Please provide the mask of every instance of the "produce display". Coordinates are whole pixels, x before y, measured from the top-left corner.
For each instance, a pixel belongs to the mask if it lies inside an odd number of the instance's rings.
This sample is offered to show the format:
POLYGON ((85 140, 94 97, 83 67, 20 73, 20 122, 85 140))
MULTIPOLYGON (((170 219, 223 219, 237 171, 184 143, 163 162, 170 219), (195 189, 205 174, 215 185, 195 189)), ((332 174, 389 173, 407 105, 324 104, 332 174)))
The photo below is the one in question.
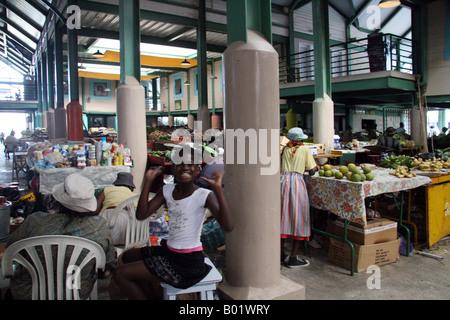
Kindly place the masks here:
POLYGON ((393 153, 391 153, 391 154, 385 157, 380 160, 380 166, 385 168, 389 168, 396 169, 400 166, 405 166, 409 168, 413 167, 412 163, 414 159, 409 156, 405 155, 400 155, 398 156, 393 153))
POLYGON ((349 181, 357 182, 372 181, 375 177, 372 171, 369 166, 365 165, 360 167, 360 170, 355 164, 351 163, 346 166, 344 165, 340 166, 339 170, 332 169, 331 165, 327 164, 323 166, 323 169, 319 170, 319 176, 329 177, 333 177, 337 179, 343 179, 345 176, 349 181))
POLYGON ((450 158, 450 147, 449 147, 445 149, 440 149, 436 150, 436 156, 441 159, 445 161, 449 160, 450 158))
POLYGON ((450 158, 447 159, 447 161, 440 159, 432 158, 434 159, 425 159, 419 158, 413 160, 412 164, 415 168, 420 170, 423 171, 427 171, 438 172, 442 169, 450 169, 450 158))
POLYGON ((389 172, 389 174, 397 176, 399 178, 411 178, 416 176, 416 172, 405 166, 399 166, 393 171, 389 172))

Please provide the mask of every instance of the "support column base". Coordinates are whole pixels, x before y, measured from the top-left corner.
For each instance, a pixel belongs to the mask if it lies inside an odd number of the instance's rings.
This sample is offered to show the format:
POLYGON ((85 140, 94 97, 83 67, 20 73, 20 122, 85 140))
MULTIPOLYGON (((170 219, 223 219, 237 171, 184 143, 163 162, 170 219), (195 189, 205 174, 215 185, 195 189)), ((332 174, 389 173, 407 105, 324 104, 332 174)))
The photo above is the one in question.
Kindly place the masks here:
POLYGON ((276 285, 264 288, 250 287, 242 287, 232 286, 226 283, 225 279, 218 287, 219 292, 228 300, 305 300, 305 287, 283 276, 280 276, 280 281, 276 285))

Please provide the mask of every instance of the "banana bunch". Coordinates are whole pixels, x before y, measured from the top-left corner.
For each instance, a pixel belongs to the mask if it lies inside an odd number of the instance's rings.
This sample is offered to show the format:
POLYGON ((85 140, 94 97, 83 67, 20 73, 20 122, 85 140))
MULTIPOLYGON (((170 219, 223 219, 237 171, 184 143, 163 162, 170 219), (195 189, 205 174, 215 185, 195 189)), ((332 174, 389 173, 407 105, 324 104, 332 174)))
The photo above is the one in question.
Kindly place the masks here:
POLYGON ((406 166, 399 166, 393 171, 389 172, 390 175, 394 175, 398 177, 399 178, 409 178, 416 177, 416 175, 415 171, 411 170, 406 166))
POLYGON ((420 170, 423 171, 427 171, 438 172, 443 168, 450 168, 450 160, 444 161, 440 159, 436 159, 435 157, 431 160, 432 159, 423 160, 422 158, 416 159, 413 160, 412 164, 415 168, 420 170))
POLYGON ((449 157, 445 163, 444 161, 444 168, 446 169, 450 169, 450 159, 449 157))
POLYGON ((401 155, 397 156, 393 153, 389 154, 391 155, 386 156, 380 160, 380 165, 381 167, 397 169, 397 167, 401 166, 405 166, 409 168, 413 166, 412 165, 413 159, 410 157, 405 155, 401 155))

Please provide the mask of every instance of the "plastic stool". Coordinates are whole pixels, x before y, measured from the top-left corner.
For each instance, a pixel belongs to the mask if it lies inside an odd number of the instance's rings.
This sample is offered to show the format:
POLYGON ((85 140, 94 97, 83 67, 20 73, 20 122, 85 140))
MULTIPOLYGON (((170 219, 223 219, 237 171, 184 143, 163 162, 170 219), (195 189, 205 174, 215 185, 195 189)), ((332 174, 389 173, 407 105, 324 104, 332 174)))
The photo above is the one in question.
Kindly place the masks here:
POLYGON ((222 277, 209 258, 205 257, 205 263, 211 266, 212 268, 208 274, 199 282, 191 287, 184 289, 176 288, 166 283, 162 282, 160 283, 163 288, 163 296, 164 300, 176 300, 176 295, 180 294, 193 293, 200 292, 200 300, 214 300, 213 292, 216 290, 216 283, 222 281, 222 277))

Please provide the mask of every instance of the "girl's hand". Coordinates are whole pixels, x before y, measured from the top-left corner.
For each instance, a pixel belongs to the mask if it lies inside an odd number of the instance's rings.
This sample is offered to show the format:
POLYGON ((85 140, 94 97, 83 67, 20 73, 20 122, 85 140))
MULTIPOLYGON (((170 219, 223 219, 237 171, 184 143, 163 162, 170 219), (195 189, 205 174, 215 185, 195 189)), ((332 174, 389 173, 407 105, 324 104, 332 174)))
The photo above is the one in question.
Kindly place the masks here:
POLYGON ((164 173, 164 167, 162 166, 156 166, 154 167, 150 167, 148 171, 146 172, 145 177, 146 180, 153 180, 164 173))
POLYGON ((224 175, 224 171, 218 170, 216 171, 215 171, 213 175, 213 179, 208 179, 204 177, 200 177, 200 179, 205 181, 210 184, 213 189, 223 188, 222 187, 222 180, 224 175))

